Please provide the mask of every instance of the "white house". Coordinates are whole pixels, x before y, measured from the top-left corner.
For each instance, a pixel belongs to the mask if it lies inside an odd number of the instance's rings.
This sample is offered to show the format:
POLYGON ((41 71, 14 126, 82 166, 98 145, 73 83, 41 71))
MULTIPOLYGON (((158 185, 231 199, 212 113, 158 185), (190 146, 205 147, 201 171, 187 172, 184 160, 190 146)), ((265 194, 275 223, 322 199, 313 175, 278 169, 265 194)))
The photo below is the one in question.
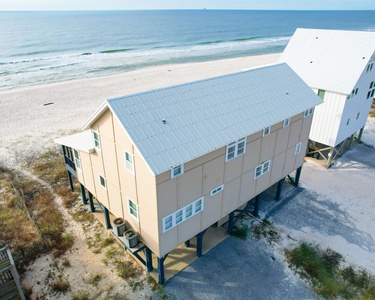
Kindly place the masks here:
POLYGON ((358 140, 360 140, 368 115, 375 92, 375 32, 346 31, 338 30, 306 29, 298 28, 294 34, 280 58, 278 62, 285 62, 323 99, 324 103, 316 107, 313 119, 310 135, 310 149, 312 153, 318 151, 324 156, 322 149, 329 150, 327 164, 328 168, 336 156, 341 154, 341 150, 349 136, 352 140, 356 132, 360 131, 358 140))

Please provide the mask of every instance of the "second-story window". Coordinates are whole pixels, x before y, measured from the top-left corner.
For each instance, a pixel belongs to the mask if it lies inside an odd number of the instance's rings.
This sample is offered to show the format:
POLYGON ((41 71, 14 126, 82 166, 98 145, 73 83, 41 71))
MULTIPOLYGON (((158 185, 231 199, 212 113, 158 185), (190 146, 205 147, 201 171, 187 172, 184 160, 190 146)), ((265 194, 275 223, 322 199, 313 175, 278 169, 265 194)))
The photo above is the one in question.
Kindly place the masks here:
POLYGON ((263 137, 264 137, 270 134, 271 130, 271 127, 266 127, 265 129, 264 127, 263 133, 263 137))
POLYGON ((125 166, 127 170, 133 174, 134 174, 134 156, 130 153, 126 151, 125 152, 125 166))
POLYGON ((75 164, 77 168, 81 169, 81 164, 79 155, 78 151, 74 149, 74 158, 75 164))
POLYGON ((227 145, 226 156, 226 161, 228 161, 232 159, 245 153, 246 149, 246 137, 242 138, 237 141, 231 143, 227 145))
POLYGON ((183 164, 181 165, 179 165, 171 169, 171 178, 174 178, 183 174, 184 172, 184 168, 183 164))
POLYGON ((286 127, 290 125, 290 118, 286 118, 288 119, 285 119, 283 123, 283 127, 286 127))
POLYGON ((94 143, 95 148, 100 149, 101 149, 100 138, 99 133, 93 130, 92 131, 92 132, 94 143))

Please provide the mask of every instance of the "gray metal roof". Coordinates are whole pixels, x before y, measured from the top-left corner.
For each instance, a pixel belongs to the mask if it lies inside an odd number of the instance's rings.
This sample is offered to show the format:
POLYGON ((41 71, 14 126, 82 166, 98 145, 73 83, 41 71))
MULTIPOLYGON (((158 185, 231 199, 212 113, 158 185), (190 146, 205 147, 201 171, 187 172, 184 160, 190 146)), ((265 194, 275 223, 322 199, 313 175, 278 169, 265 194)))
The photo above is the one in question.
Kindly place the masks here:
POLYGON ((108 100, 108 106, 117 117, 155 174, 159 174, 177 165, 184 163, 213 151, 241 138, 252 134, 321 103, 321 99, 285 64, 279 64, 214 78, 122 97, 108 100), (161 121, 165 118, 165 124, 161 121))
POLYGON ((340 93, 347 95, 351 93, 361 75, 375 50, 375 32, 310 29, 304 29, 298 28, 291 39, 278 61, 288 63, 291 67, 310 87, 327 90, 340 93))

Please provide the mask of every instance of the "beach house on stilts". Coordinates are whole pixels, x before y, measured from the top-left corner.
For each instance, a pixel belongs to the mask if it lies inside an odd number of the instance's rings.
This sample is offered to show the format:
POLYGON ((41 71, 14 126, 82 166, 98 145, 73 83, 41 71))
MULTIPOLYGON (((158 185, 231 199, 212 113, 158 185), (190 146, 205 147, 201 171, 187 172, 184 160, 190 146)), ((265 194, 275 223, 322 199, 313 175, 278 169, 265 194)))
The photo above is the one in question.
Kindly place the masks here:
POLYGON ((375 93, 375 32, 310 29, 297 29, 280 58, 278 62, 285 62, 323 99, 324 103, 316 107, 311 128, 309 146, 309 154, 325 158, 327 168, 341 155, 347 140, 351 149, 354 137, 358 133, 357 139, 361 140, 362 134, 375 93))
POLYGON ((76 176, 80 184, 83 200, 89 203, 92 210, 100 208, 104 211, 107 228, 111 226, 109 214, 125 220, 127 228, 131 228, 139 235, 140 243, 136 246, 125 246, 151 271, 157 266, 151 262, 156 257, 159 283, 164 283, 164 262, 169 253, 185 243, 188 247, 192 239, 196 244, 196 255, 201 257, 205 231, 209 228, 228 220, 228 231, 233 227, 236 211, 242 211, 252 198, 256 209, 259 202, 259 194, 276 184, 279 198, 284 178, 294 172, 297 186, 305 155, 314 107, 323 102, 287 64, 278 64, 200 81, 149 91, 108 100, 93 115, 84 126, 83 132, 55 140, 62 146, 70 181, 76 176))

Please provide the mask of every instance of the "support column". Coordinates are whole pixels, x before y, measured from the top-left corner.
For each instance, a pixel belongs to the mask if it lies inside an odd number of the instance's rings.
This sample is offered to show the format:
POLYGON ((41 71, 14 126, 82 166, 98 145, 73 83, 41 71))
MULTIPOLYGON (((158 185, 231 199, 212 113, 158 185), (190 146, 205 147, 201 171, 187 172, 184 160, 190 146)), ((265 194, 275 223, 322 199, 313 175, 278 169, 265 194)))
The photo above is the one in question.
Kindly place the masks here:
POLYGON ((91 212, 95 212, 95 207, 93 201, 93 196, 89 190, 88 193, 88 199, 90 210, 91 212))
POLYGON ((158 282, 159 284, 163 284, 165 283, 164 268, 164 262, 168 255, 168 254, 161 258, 158 257, 157 259, 158 263, 158 282))
POLYGON ((151 250, 147 247, 145 249, 146 263, 147 271, 150 272, 153 270, 152 258, 152 254, 151 250))
POLYGON ((234 224, 234 212, 231 212, 229 215, 228 226, 227 233, 230 234, 232 233, 234 224))
POLYGON ((298 187, 301 173, 302 169, 302 166, 300 167, 296 170, 296 175, 294 184, 297 188, 298 187))
POLYGON ((83 204, 87 204, 87 201, 85 188, 80 182, 80 188, 82 200, 83 204))
POLYGON ((353 142, 354 138, 354 134, 352 134, 350 138, 349 146, 349 150, 352 149, 353 142))
POLYGON ((109 213, 108 209, 104 206, 103 205, 103 209, 105 221, 106 228, 107 230, 112 228, 110 221, 109 213))
POLYGON ((260 195, 257 195, 255 198, 254 209, 253 214, 255 217, 259 217, 258 213, 259 211, 259 205, 260 199, 260 195))
POLYGON ((279 181, 277 186, 277 190, 275 200, 278 200, 276 201, 280 200, 281 196, 282 189, 284 181, 285 181, 285 177, 279 181))
POLYGON ((334 150, 334 147, 331 147, 329 154, 328 153, 327 167, 328 169, 331 165, 331 163, 334 150))
POLYGON ((359 142, 361 142, 362 135, 364 130, 364 127, 362 127, 359 132, 358 139, 359 142))
POLYGON ((72 177, 71 173, 67 170, 68 179, 71 191, 74 192, 74 188, 73 184, 72 177))
POLYGON ((206 230, 203 231, 196 235, 197 241, 197 246, 196 253, 197 257, 201 257, 202 256, 203 240, 203 235, 205 234, 206 230))

